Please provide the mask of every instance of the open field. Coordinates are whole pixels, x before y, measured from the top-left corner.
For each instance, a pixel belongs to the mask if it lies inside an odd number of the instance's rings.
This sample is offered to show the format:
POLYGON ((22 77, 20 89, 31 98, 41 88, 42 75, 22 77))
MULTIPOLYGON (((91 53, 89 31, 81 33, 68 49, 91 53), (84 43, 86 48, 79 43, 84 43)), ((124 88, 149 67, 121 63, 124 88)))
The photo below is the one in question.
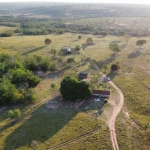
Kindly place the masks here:
MULTIPOLYGON (((69 103, 62 103, 59 108, 55 110, 46 108, 45 104, 40 103, 37 105, 29 106, 23 107, 25 106, 16 106, 16 108, 21 108, 23 116, 18 120, 14 122, 7 117, 7 112, 9 108, 1 112, 0 120, 0 127, 1 125, 0 132, 1 130, 0 139, 0 149, 5 150, 16 149, 20 150, 33 149, 39 149, 43 150, 55 147, 58 149, 65 149, 66 146, 71 149, 77 149, 81 148, 92 149, 111 149, 111 144, 109 135, 109 131, 105 123, 96 117, 92 116, 92 110, 94 114, 97 109, 92 107, 91 108, 93 109, 85 112, 79 112, 69 103), (70 141, 70 144, 64 144, 64 146, 59 147, 59 144, 67 142, 65 141, 70 141), (86 144, 81 144, 86 140, 86 144), (88 134, 88 136, 85 135, 88 134)), ((50 101, 58 101, 60 97, 56 97, 55 99, 51 99, 52 95, 49 98, 50 101)))
MULTIPOLYGON (((132 37, 127 45, 124 40, 115 36, 108 36, 104 37, 88 35, 83 35, 81 40, 77 39, 78 34, 72 34, 69 33, 60 35, 32 36, 16 36, 4 38, 0 38, 0 53, 9 53, 13 55, 18 52, 24 55, 39 55, 50 58, 53 56, 48 52, 54 47, 58 52, 57 57, 63 56, 63 63, 66 65, 58 67, 58 71, 63 69, 63 74, 72 73, 76 74, 81 71, 88 70, 93 73, 97 73, 95 69, 91 67, 89 62, 83 62, 80 60, 86 58, 81 54, 75 54, 75 61, 79 65, 77 73, 73 67, 69 66, 66 62, 67 58, 74 57, 74 55, 61 55, 60 49, 64 47, 69 47, 73 48, 77 45, 85 44, 87 37, 92 37, 94 44, 85 48, 86 53, 96 60, 97 65, 101 68, 105 63, 109 68, 106 72, 113 82, 123 91, 125 98, 125 107, 131 118, 144 130, 146 125, 150 122, 150 107, 149 103, 150 75, 150 37, 139 37, 141 38, 132 37), (112 56, 113 52, 107 48, 111 42, 119 44, 122 48, 122 52, 117 56, 112 56), (110 73, 110 65, 117 62, 119 62, 121 69, 119 75, 110 73), (143 39, 147 40, 147 44, 143 48, 139 50, 135 43, 138 39, 143 39), (52 40, 52 44, 48 46, 43 45, 45 38, 49 38, 52 40)), ((39 103, 39 106, 34 108, 18 106, 22 111, 22 118, 13 124, 8 118, 7 111, 2 112, 0 118, 0 149, 8 150, 17 148, 21 150, 30 149, 35 149, 39 148, 44 150, 71 139, 75 138, 104 125, 106 120, 105 116, 100 119, 95 118, 92 120, 88 114, 77 112, 76 110, 65 105, 60 107, 56 112, 45 107, 45 104, 41 105, 39 103)), ((139 148, 139 150, 144 147, 141 140, 145 135, 146 133, 131 126, 127 119, 121 116, 125 116, 121 113, 116 124, 118 142, 121 150, 133 149, 139 148), (129 132, 125 132, 125 128, 129 130, 129 132), (123 146, 127 144, 127 147, 123 146), (126 138, 126 140, 122 139, 126 138)), ((111 149, 111 145, 108 130, 106 127, 105 129, 88 137, 79 140, 67 145, 68 149, 76 148, 77 149, 91 148, 95 149, 111 149), (104 148, 104 144, 99 144, 98 137, 101 139, 99 143, 105 143, 106 147, 104 148), (97 143, 102 146, 98 148, 97 143), (82 144, 86 140, 87 144, 82 144)), ((48 74, 35 89, 40 96, 41 101, 44 97, 48 100, 52 100, 55 95, 48 99, 47 97, 52 92, 49 86, 53 82, 57 83, 59 90, 59 84, 63 76, 56 77, 57 71, 53 77, 51 72, 48 74)), ((64 150, 66 147, 62 147, 64 150)))

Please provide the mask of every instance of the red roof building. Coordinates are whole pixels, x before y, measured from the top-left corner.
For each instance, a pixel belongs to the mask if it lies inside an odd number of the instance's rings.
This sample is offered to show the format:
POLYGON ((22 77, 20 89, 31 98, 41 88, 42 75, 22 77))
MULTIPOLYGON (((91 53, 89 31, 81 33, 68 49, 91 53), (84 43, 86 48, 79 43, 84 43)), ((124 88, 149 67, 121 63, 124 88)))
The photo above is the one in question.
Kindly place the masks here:
POLYGON ((94 96, 105 97, 109 98, 110 95, 110 91, 102 90, 92 90, 92 95, 94 96))

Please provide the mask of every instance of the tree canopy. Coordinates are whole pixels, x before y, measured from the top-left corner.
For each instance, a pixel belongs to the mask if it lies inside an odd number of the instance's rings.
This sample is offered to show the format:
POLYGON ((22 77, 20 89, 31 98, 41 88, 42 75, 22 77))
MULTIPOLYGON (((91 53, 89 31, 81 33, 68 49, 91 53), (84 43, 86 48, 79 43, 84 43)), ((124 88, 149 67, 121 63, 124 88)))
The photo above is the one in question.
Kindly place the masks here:
POLYGON ((86 44, 89 45, 93 45, 93 40, 90 36, 88 39, 87 37, 86 44))
POLYGON ((60 87, 60 91, 64 100, 70 100, 74 101, 79 99, 81 100, 86 98, 90 96, 91 94, 91 88, 89 84, 90 83, 88 83, 84 81, 79 81, 76 79, 72 77, 65 77, 62 81, 60 87))
POLYGON ((112 64, 111 69, 113 71, 118 71, 120 68, 119 64, 112 64))
POLYGON ((121 51, 121 49, 119 45, 115 43, 116 44, 111 44, 109 45, 109 49, 113 51, 114 53, 115 54, 116 54, 121 51))
POLYGON ((37 96, 32 88, 36 86, 41 80, 37 75, 36 77, 30 69, 34 69, 29 67, 28 67, 27 63, 28 64, 32 64, 33 60, 31 63, 28 63, 33 59, 25 59, 23 63, 23 61, 21 56, 20 55, 16 55, 12 57, 10 55, 4 54, 0 54, 0 105, 4 105, 17 103, 28 102, 32 102, 38 99, 38 96, 37 96))
POLYGON ((143 45, 147 43, 147 41, 145 40, 138 40, 136 43, 137 46, 139 46, 139 48, 142 48, 143 45))
POLYGON ((48 45, 52 43, 52 41, 50 39, 46 38, 45 41, 45 45, 48 45))

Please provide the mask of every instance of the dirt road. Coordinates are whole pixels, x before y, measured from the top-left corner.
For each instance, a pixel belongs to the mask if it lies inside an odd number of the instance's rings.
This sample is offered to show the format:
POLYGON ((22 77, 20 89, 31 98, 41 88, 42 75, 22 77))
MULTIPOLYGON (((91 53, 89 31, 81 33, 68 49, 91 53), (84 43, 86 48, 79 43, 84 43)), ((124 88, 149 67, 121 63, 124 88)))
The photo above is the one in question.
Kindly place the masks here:
POLYGON ((115 127, 115 121, 117 116, 121 110, 124 102, 124 97, 122 91, 111 81, 108 82, 118 91, 118 92, 120 96, 120 100, 118 105, 117 106, 113 111, 113 113, 109 121, 108 122, 109 130, 110 128, 111 139, 113 147, 114 150, 119 150, 119 148, 116 136, 115 127))
MULTIPOLYGON (((122 91, 111 81, 108 82, 108 83, 115 88, 118 93, 120 97, 120 100, 118 104, 117 103, 117 107, 114 108, 112 115, 108 122, 109 130, 110 128, 110 133, 112 144, 114 150, 119 150, 119 148, 116 136, 115 125, 115 121, 117 116, 121 110, 124 102, 124 97, 122 91)), ((98 70, 100 75, 101 75, 100 78, 101 79, 105 80, 104 79, 106 78, 106 75, 101 72, 98 66, 94 63, 93 66, 98 70)), ((81 52, 87 56, 89 57, 90 56, 81 49, 81 52)))

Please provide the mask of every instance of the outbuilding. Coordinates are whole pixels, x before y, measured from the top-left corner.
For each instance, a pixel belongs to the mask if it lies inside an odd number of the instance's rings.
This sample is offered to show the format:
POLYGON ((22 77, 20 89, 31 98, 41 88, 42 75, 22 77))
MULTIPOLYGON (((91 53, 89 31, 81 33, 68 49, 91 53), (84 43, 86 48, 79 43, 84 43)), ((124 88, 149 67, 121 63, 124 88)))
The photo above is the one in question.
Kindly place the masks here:
POLYGON ((110 91, 104 90, 92 90, 92 95, 95 96, 100 97, 109 98, 110 96, 110 91))
POLYGON ((67 48, 66 51, 67 54, 71 54, 71 49, 69 48, 67 48))

